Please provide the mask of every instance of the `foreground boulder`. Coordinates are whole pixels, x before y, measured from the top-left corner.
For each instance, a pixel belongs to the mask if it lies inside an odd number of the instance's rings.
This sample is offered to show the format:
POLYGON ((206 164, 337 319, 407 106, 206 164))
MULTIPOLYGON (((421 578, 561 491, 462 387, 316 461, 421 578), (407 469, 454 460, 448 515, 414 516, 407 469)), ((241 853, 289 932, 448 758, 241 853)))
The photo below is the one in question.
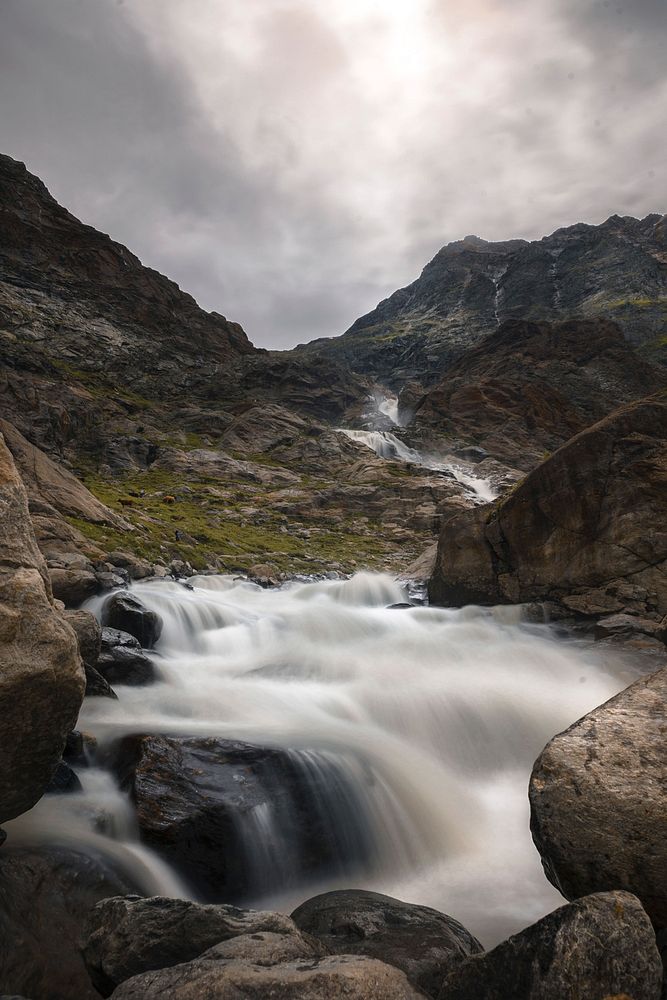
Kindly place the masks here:
POLYGON ((667 759, 667 728, 664 720, 667 701, 667 669, 641 679, 552 739, 535 763, 530 783, 531 829, 548 878, 569 899, 608 889, 625 889, 637 895, 657 927, 667 927, 667 786, 665 782, 665 763, 667 759))
POLYGON ((162 632, 162 620, 156 611, 150 611, 135 595, 123 590, 111 595, 104 603, 102 610, 102 624, 121 631, 131 633, 144 649, 150 649, 158 640, 162 632))
POLYGON ((400 1000, 417 1000, 424 995, 413 988, 400 970, 372 959, 354 956, 322 957, 322 947, 295 930, 291 933, 259 933, 242 935, 215 946, 191 962, 137 976, 123 983, 113 994, 113 1000, 200 1000, 207 997, 223 1000, 268 1000, 271 996, 283 1000, 400 1000))
POLYGON ((344 784, 345 775, 324 755, 313 768, 295 752, 212 737, 143 735, 125 737, 114 750, 111 764, 123 787, 133 799, 142 839, 161 854, 207 901, 237 902, 291 885, 295 876, 320 877, 372 864, 373 849, 361 800, 344 784), (267 833, 265 817, 269 817, 271 828, 267 833))
POLYGON ((406 903, 388 896, 364 890, 340 890, 321 894, 305 902, 293 912, 292 917, 299 928, 322 941, 328 951, 340 954, 356 954, 378 959, 403 970, 410 982, 431 996, 437 996, 444 973, 450 966, 473 954, 483 951, 481 944, 456 920, 429 907, 406 903))
POLYGON ((79 949, 79 940, 86 917, 92 907, 103 897, 134 892, 135 887, 100 861, 90 856, 63 849, 10 850, 6 846, 0 853, 0 941, 0 993, 21 994, 34 1000, 95 1000, 100 996, 92 986, 79 949))
POLYGON ((197 957, 214 945, 233 937, 264 932, 293 934, 296 929, 291 919, 283 914, 239 909, 225 905, 205 905, 183 900, 159 897, 143 898, 130 896, 106 899, 97 904, 91 912, 82 936, 82 952, 93 983, 102 996, 109 996, 120 983, 143 972, 170 967, 197 957))
POLYGON ((560 908, 486 953, 466 960, 454 968, 444 980, 438 1000, 589 1000, 659 1000, 662 980, 662 965, 650 921, 636 898, 625 891, 592 895, 560 908))
POLYGON ((498 504, 457 514, 442 526, 435 569, 429 584, 430 601, 443 605, 514 603, 561 598, 571 608, 591 590, 597 598, 591 614, 607 614, 622 610, 629 600, 635 613, 660 619, 667 611, 667 402, 654 397, 622 408, 576 436, 530 473, 506 499, 498 504))
POLYGON ((0 760, 0 822, 10 819, 31 808, 43 793, 61 756, 67 734, 74 728, 84 691, 84 674, 74 634, 55 609, 45 564, 37 548, 30 521, 25 490, 8 450, 0 435, 0 760))

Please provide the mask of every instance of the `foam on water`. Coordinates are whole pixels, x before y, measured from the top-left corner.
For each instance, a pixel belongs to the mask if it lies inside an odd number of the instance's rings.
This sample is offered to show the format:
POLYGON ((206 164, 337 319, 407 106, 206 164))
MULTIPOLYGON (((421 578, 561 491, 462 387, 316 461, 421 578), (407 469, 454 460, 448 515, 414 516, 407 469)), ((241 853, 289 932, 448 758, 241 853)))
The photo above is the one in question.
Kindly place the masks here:
MULTIPOLYGON (((559 904, 559 895, 544 879, 528 826, 527 783, 533 761, 550 737, 630 682, 622 663, 581 644, 556 638, 548 627, 522 624, 511 609, 387 608, 406 599, 404 589, 389 576, 362 572, 349 580, 296 583, 274 591, 228 577, 195 577, 188 588, 165 580, 133 586, 139 599, 162 615, 165 626, 156 654, 159 682, 143 688, 117 688, 120 700, 87 699, 80 724, 104 742, 128 731, 215 735, 288 750, 294 756, 303 786, 310 789, 311 808, 334 831, 336 862, 326 885, 360 884, 448 911, 491 944, 559 904)), ((244 819, 256 869, 255 901, 263 905, 295 905, 315 890, 287 872, 298 864, 287 818, 267 805, 244 819), (282 874, 272 876, 279 855, 282 874)), ((56 810, 74 799, 51 800, 56 810)))

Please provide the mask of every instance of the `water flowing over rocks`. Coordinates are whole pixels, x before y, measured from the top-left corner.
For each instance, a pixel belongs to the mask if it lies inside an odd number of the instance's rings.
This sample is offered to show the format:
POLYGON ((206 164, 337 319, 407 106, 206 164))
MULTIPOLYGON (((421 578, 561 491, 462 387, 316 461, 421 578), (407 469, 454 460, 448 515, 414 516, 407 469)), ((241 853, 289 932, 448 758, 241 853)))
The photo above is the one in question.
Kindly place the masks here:
POLYGON ((319 765, 318 758, 306 757, 303 763, 298 753, 209 737, 189 738, 153 735, 126 737, 114 753, 114 769, 135 803, 142 839, 164 857, 207 899, 239 901, 250 895, 282 888, 298 875, 312 877, 333 872, 343 860, 349 870, 370 859, 371 843, 365 824, 364 801, 343 784, 335 762, 319 765), (344 827, 339 841, 337 823, 344 827))
POLYGON ((228 905, 204 905, 188 901, 158 897, 117 897, 103 900, 91 911, 82 934, 82 949, 85 962, 94 984, 103 996, 109 996, 120 983, 143 972, 170 967, 191 960, 218 943, 234 937, 261 933, 284 934, 294 933, 295 927, 289 917, 278 913, 239 909, 228 905))
POLYGON ((329 951, 338 954, 357 954, 374 958, 403 970, 410 982, 429 996, 438 997, 443 976, 448 967, 468 956, 483 951, 481 944, 456 920, 429 907, 408 904, 388 896, 363 890, 340 890, 322 894, 306 901, 291 914, 299 929, 321 940, 329 951))
POLYGON ((641 679, 552 739, 535 763, 530 783, 531 829, 548 878, 569 899, 606 889, 624 889, 636 895, 657 927, 667 928, 667 788, 664 777, 667 758, 667 731, 665 725, 665 705, 667 701, 667 669, 641 679))
POLYGON ((484 954, 468 959, 455 967, 444 980, 437 1000, 575 1000, 659 1000, 661 992, 662 966, 650 922, 636 897, 627 892, 610 892, 587 896, 561 908, 484 954))
POLYGON ((43 793, 61 756, 67 733, 74 728, 84 689, 84 675, 74 632, 55 610, 45 564, 36 544, 29 517, 26 493, 9 451, 0 435, 0 703, 2 766, 0 770, 0 821, 9 820, 33 806, 43 793))
POLYGON ((595 599, 591 614, 603 614, 629 608, 633 613, 661 620, 667 613, 667 487, 667 402, 653 397, 622 408, 575 437, 528 475, 509 496, 495 506, 461 513, 446 521, 441 531, 436 567, 429 584, 430 599, 435 603, 459 605, 469 603, 491 604, 560 599, 571 607, 595 599))
POLYGON ((118 592, 111 595, 104 604, 101 617, 102 625, 132 635, 143 648, 151 648, 159 638, 162 630, 162 621, 156 612, 148 610, 136 596, 128 592, 118 592))

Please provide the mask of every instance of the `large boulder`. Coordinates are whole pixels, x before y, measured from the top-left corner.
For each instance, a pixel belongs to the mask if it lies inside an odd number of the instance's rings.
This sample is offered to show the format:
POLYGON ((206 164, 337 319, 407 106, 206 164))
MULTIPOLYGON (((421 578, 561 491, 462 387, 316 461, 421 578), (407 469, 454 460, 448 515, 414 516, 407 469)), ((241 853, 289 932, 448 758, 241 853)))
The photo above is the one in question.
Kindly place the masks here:
POLYGON ((162 619, 157 613, 146 608, 139 598, 127 591, 113 593, 105 602, 102 609, 102 625, 128 633, 136 638, 142 647, 151 648, 160 637, 162 630, 162 619))
POLYGON ((456 920, 429 907, 406 903, 388 896, 364 890, 339 890, 321 894, 306 901, 293 912, 292 918, 300 929, 318 938, 333 953, 366 955, 402 969, 413 984, 430 996, 437 996, 445 970, 468 956, 483 951, 481 944, 456 920))
POLYGON ((215 946, 193 961, 165 969, 136 976, 122 984, 113 994, 113 1000, 201 1000, 206 997, 222 1000, 267 1000, 271 997, 282 1000, 400 1000, 417 1000, 424 995, 413 988, 400 970, 372 959, 355 956, 322 957, 320 946, 296 931, 282 934, 260 932, 231 939, 215 946))
POLYGON ((49 570, 51 586, 54 597, 62 601, 69 608, 77 607, 90 597, 96 594, 99 588, 98 582, 94 573, 84 569, 54 568, 49 570))
POLYGON ((363 804, 354 788, 345 785, 345 774, 325 755, 318 759, 277 748, 256 746, 215 737, 143 735, 125 737, 115 749, 112 764, 122 786, 134 800, 141 837, 184 876, 207 901, 237 902, 291 886, 295 877, 322 878, 372 864, 373 850, 363 804))
POLYGON ((664 778, 667 759, 667 727, 664 720, 667 701, 667 669, 639 680, 551 740, 535 764, 530 783, 531 829, 548 878, 569 899, 607 889, 625 889, 637 895, 657 927, 667 927, 667 785, 664 778))
POLYGON ((66 610, 62 615, 75 633, 81 658, 86 665, 95 666, 101 651, 102 630, 96 618, 90 611, 80 610, 66 610))
POLYGON ((467 511, 446 520, 440 535, 436 567, 428 585, 431 602, 444 605, 518 603, 608 590, 613 602, 600 603, 600 614, 623 609, 625 589, 634 611, 659 618, 667 614, 667 401, 654 397, 622 408, 572 439, 526 477, 506 499, 495 505, 467 511))
POLYGON ((560 908, 486 953, 466 960, 453 968, 444 979, 438 1000, 590 1000, 660 1000, 662 965, 650 921, 636 898, 625 891, 592 895, 560 908))
POLYGON ((84 673, 74 633, 55 610, 45 564, 36 544, 29 517, 26 493, 9 451, 0 435, 0 760, 0 822, 8 820, 31 808, 43 793, 61 756, 67 734, 74 728, 84 691, 84 673))
POLYGON ((93 983, 103 996, 109 996, 120 983, 143 972, 165 968, 192 960, 214 945, 233 937, 268 932, 279 934, 294 934, 296 930, 291 918, 279 913, 237 909, 228 905, 204 905, 184 900, 158 897, 143 898, 130 896, 105 899, 96 905, 90 914, 82 935, 82 952, 93 983))
POLYGON ((6 846, 0 853, 0 941, 0 993, 19 993, 35 1000, 98 1000, 99 995, 92 985, 79 949, 79 941, 86 918, 91 908, 103 897, 133 892, 137 888, 94 857, 63 849, 9 850, 6 846))

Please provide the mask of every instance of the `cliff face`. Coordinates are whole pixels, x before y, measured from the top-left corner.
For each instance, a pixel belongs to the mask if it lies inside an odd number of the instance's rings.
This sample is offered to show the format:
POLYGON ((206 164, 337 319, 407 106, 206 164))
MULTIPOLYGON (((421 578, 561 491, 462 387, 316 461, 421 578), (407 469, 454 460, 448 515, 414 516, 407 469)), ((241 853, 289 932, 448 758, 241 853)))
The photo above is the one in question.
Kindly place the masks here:
POLYGON ((356 370, 371 373, 397 387, 414 377, 429 385, 466 349, 509 319, 560 321, 570 317, 611 319, 618 323, 626 339, 648 358, 667 361, 667 342, 663 331, 667 322, 667 217, 654 214, 642 219, 614 216, 599 226, 576 224, 533 242, 518 240, 493 243, 471 236, 443 247, 425 268, 417 280, 380 303, 375 310, 358 319, 341 338, 314 342, 305 348, 346 359, 356 370))
POLYGON ((629 344, 616 324, 603 320, 571 320, 556 324, 510 320, 468 350, 446 371, 443 379, 416 403, 416 427, 423 436, 434 430, 467 444, 481 445, 496 458, 522 469, 531 469, 551 451, 620 405, 650 394, 667 385, 667 370, 645 362, 629 344))

